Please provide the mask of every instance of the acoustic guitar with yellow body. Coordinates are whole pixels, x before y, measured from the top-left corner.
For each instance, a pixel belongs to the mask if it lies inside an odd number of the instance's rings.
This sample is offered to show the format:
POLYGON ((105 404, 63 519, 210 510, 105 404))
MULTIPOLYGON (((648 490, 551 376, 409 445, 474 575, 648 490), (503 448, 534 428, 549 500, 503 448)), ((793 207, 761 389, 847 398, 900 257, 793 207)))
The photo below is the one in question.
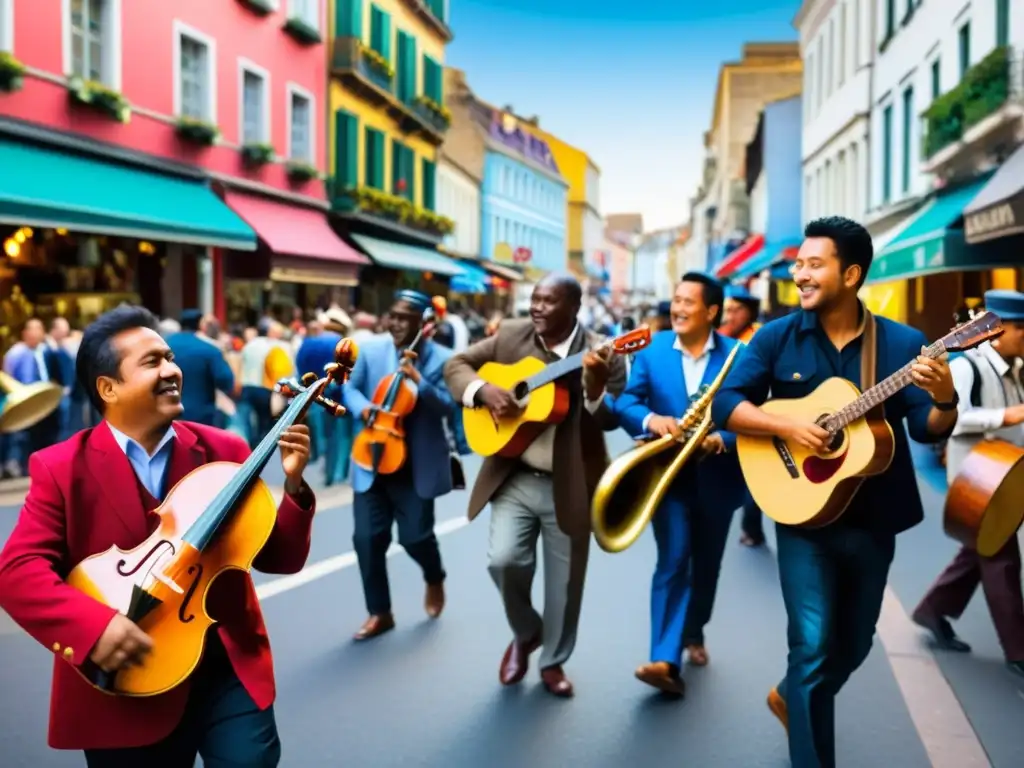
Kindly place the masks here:
MULTIPOLYGON (((871 411, 911 383, 911 362, 863 393, 851 382, 838 377, 828 379, 803 398, 769 400, 761 406, 764 412, 803 421, 810 417, 833 436, 825 454, 819 454, 777 437, 737 435, 737 452, 742 472, 754 501, 769 518, 781 524, 811 528, 824 527, 836 521, 844 512, 865 479, 888 470, 894 453, 894 434, 884 417, 874 418, 871 411)), ((993 313, 988 312, 958 327, 921 353, 931 358, 972 348, 1003 333, 1000 319, 993 313)))
MULTIPOLYGON (((513 364, 485 363, 476 373, 484 382, 512 392, 521 409, 517 415, 496 420, 487 408, 463 408, 463 422, 467 442, 474 452, 484 457, 495 455, 511 458, 518 458, 540 433, 553 424, 561 422, 568 412, 570 399, 568 387, 558 379, 583 367, 584 351, 551 363, 529 356, 513 364)), ((644 348, 650 343, 651 333, 648 326, 642 325, 601 345, 597 351, 610 348, 615 355, 631 354, 644 348)))

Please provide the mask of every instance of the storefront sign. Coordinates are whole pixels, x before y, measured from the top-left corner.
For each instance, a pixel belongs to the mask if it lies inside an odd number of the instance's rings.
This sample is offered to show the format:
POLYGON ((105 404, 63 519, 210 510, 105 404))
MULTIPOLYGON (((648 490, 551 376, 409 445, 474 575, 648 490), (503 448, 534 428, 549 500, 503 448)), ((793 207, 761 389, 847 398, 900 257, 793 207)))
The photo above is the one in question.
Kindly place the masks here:
POLYGON ((515 117, 506 113, 501 113, 495 110, 493 114, 490 129, 490 137, 547 169, 557 174, 559 171, 547 143, 541 139, 521 129, 515 117))
POLYGON ((1024 217, 1024 198, 1019 197, 965 216, 964 223, 965 237, 968 243, 973 244, 1017 233, 1024 229, 1018 222, 1024 217))

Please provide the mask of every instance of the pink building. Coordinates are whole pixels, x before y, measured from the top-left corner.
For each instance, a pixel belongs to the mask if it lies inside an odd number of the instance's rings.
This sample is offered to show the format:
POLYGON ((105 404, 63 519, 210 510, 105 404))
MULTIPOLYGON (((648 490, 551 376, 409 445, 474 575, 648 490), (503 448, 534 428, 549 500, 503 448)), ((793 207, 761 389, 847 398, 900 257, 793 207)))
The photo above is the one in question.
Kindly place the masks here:
MULTIPOLYGON (((67 240, 97 242, 101 261, 119 251, 126 275, 112 287, 93 284, 85 293, 137 294, 146 305, 171 317, 187 306, 199 306, 235 321, 249 320, 264 306, 271 281, 277 298, 302 306, 313 301, 308 285, 355 285, 358 265, 367 261, 336 236, 326 219, 324 113, 326 106, 326 0, 175 0, 171 2, 136 2, 132 0, 0 0, 0 61, 0 117, 0 165, 18 161, 39 176, 30 185, 43 205, 3 205, 25 191, 6 171, 0 187, 0 240, 29 228, 34 233, 16 258, 46 263, 46 250, 60 251, 67 240)), ((81 294, 80 286, 64 286, 56 293, 81 294)), ((0 269, 0 301, 5 295, 0 269)))

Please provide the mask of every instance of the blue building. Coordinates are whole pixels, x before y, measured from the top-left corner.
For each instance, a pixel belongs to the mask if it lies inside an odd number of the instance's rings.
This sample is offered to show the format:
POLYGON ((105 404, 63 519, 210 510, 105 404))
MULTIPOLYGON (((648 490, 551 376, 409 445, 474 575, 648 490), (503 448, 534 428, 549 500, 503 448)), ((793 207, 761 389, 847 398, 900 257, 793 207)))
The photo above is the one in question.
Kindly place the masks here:
POLYGON ((567 267, 567 183, 560 173, 547 143, 522 128, 515 116, 492 109, 485 131, 485 155, 481 202, 481 248, 484 258, 507 263, 511 261, 531 272, 564 271, 567 267))

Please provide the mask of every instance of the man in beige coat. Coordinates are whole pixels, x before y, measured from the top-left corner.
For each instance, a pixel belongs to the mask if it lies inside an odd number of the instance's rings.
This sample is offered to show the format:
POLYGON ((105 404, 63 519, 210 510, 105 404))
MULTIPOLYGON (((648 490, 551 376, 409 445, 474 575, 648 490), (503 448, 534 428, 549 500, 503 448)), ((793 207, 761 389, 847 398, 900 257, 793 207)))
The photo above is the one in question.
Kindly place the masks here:
MULTIPOLYGON (((570 408, 564 420, 541 433, 518 459, 491 456, 486 459, 471 494, 468 515, 471 520, 491 503, 489 570, 502 597, 513 638, 500 663, 499 680, 507 686, 520 682, 527 672, 529 656, 541 646, 541 677, 547 690, 557 696, 573 696, 573 686, 562 669, 575 645, 591 533, 590 502, 595 488, 609 461, 602 431, 618 426, 604 396, 620 394, 627 378, 622 357, 608 358, 586 351, 582 367, 560 379, 570 390, 570 408), (544 547, 545 601, 542 618, 531 604, 531 587, 536 567, 536 547, 539 534, 544 547)), ((548 363, 595 348, 602 340, 577 324, 583 291, 574 278, 550 275, 537 284, 532 295, 529 320, 506 320, 495 334, 454 356, 445 366, 445 380, 454 399, 466 407, 487 407, 496 417, 512 415, 520 409, 511 393, 481 381, 475 372, 487 362, 511 364, 531 355, 548 363)))

